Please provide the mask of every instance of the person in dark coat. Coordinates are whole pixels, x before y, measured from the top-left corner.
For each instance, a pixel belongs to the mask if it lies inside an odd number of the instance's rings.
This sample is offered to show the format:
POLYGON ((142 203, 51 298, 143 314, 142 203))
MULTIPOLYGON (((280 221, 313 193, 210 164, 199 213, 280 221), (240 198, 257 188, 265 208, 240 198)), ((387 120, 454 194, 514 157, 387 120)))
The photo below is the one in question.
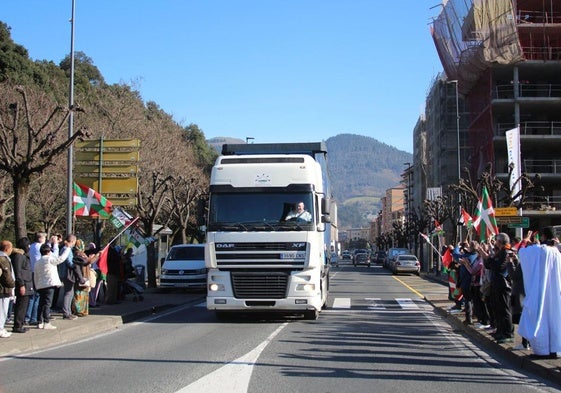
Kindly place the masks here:
POLYGON ((31 296, 34 294, 32 270, 29 255, 31 241, 26 237, 21 237, 16 243, 16 248, 13 248, 10 256, 14 270, 15 280, 15 294, 16 298, 14 310, 14 323, 12 332, 19 333, 26 333, 28 329, 24 327, 25 316, 31 296))
POLYGON ((107 290, 105 302, 107 304, 115 304, 119 303, 119 299, 120 291, 119 284, 121 279, 122 271, 122 266, 121 259, 120 250, 112 246, 109 246, 108 254, 107 259, 107 290))
POLYGON ((511 282, 508 272, 508 264, 511 263, 513 253, 510 249, 510 237, 505 233, 499 233, 495 239, 495 251, 493 255, 490 255, 480 249, 478 250, 484 259, 484 266, 492 271, 491 291, 490 295, 492 308, 497 330, 494 337, 498 344, 512 342, 514 330, 512 321, 511 298, 512 291, 511 282))

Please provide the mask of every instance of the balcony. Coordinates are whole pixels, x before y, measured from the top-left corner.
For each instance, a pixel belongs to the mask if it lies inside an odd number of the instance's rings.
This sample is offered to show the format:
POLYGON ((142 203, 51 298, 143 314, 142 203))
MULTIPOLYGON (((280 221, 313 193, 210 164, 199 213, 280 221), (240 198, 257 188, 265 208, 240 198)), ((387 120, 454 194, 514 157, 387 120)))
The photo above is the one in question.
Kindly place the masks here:
MULTIPOLYGON (((561 121, 528 121, 520 124, 520 132, 521 136, 534 135, 538 135, 545 136, 549 135, 554 136, 561 136, 561 121)), ((517 126, 513 123, 498 123, 496 129, 496 135, 505 137, 505 132, 517 126)))
MULTIPOLYGON (((518 95, 518 99, 531 98, 561 98, 561 84, 542 84, 522 83, 519 84, 518 95)), ((511 100, 515 98, 514 84, 509 84, 507 85, 497 85, 493 90, 493 99, 505 100, 511 100)))
POLYGON ((549 160, 545 159, 524 159, 523 162, 524 171, 527 173, 552 174, 561 174, 561 159, 553 159, 549 160))

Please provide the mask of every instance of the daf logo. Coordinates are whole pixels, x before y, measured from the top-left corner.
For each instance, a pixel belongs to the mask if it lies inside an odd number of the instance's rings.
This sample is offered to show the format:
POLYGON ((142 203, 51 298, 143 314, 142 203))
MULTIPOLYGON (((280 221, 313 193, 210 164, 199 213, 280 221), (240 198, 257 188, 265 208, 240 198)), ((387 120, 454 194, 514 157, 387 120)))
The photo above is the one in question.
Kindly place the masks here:
POLYGON ((305 243, 293 243, 292 247, 295 248, 301 248, 305 247, 305 243))
POLYGON ((234 248, 235 246, 235 244, 233 243, 217 243, 216 246, 216 248, 224 249, 229 248, 234 248))

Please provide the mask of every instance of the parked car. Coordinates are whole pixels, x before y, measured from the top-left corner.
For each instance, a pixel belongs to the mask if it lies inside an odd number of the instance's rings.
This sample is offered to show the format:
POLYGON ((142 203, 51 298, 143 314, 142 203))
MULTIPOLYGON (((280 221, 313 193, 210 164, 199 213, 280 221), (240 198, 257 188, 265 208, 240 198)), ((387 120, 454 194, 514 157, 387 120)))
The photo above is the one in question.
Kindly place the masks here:
POLYGON ((378 263, 383 264, 385 259, 387 255, 386 251, 378 251, 372 254, 372 260, 374 263, 378 263))
POLYGON ((204 249, 204 244, 184 244, 172 246, 163 262, 160 278, 160 288, 182 288, 205 289, 207 281, 207 270, 205 266, 204 249))
POLYGON ((397 255, 404 254, 410 254, 410 251, 406 248, 390 248, 388 251, 386 258, 384 260, 384 267, 391 270, 391 264, 393 260, 397 255))
POLYGON ((414 273, 418 275, 420 274, 420 263, 418 259, 415 255, 407 254, 398 254, 391 263, 391 269, 394 274, 403 273, 414 273))
POLYGON ((362 264, 367 265, 367 268, 371 266, 370 256, 368 252, 359 252, 354 255, 353 264, 353 266, 361 265, 362 264))

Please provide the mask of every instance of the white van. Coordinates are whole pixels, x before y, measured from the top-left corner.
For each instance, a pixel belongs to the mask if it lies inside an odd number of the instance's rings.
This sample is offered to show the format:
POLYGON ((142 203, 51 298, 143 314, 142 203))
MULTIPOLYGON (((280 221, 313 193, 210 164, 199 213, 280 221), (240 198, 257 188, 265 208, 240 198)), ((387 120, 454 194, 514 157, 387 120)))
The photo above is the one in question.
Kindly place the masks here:
POLYGON ((205 266, 204 251, 204 244, 185 244, 172 246, 165 259, 162 266, 160 278, 160 288, 182 288, 205 289, 207 281, 207 270, 205 266))

